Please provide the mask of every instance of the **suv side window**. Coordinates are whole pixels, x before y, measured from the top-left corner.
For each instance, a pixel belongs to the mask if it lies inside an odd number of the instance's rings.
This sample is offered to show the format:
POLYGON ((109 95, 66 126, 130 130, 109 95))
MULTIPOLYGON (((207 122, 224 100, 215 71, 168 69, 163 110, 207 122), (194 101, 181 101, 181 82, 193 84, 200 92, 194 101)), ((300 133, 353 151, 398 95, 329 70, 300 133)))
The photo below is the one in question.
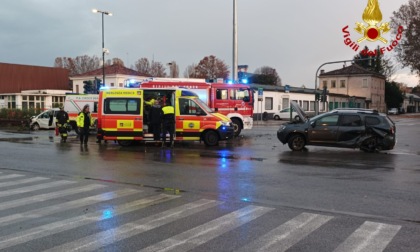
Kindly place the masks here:
POLYGON ((317 126, 337 126, 338 124, 339 115, 329 115, 331 116, 326 116, 319 119, 316 123, 317 126))
POLYGON ((340 126, 361 126, 362 124, 362 122, 360 116, 356 115, 342 115, 341 119, 340 120, 340 126))
POLYGON ((368 116, 365 117, 365 122, 366 126, 369 126, 376 125, 380 124, 380 120, 376 117, 368 116))

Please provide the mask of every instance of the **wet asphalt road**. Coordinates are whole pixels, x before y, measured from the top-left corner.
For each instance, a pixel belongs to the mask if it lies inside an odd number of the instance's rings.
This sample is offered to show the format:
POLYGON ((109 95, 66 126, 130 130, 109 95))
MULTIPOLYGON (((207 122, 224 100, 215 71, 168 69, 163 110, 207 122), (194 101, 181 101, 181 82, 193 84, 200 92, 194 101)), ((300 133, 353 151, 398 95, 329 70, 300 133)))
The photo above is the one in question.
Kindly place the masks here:
MULTIPOLYGON (((69 143, 61 144, 57 137, 49 138, 51 131, 33 132, 25 137, 0 141, 1 159, 0 171, 7 173, 17 172, 25 174, 96 183, 102 183, 118 187, 143 188, 150 191, 172 193, 174 189, 187 199, 201 197, 237 205, 252 204, 294 212, 309 211, 351 219, 351 223, 363 220, 373 220, 405 227, 388 247, 389 251, 406 246, 405 251, 416 251, 420 243, 415 237, 420 235, 420 167, 420 119, 396 119, 398 141, 394 150, 375 154, 364 153, 358 150, 316 147, 310 146, 303 152, 292 152, 278 141, 275 134, 280 122, 258 123, 252 131, 243 131, 243 136, 211 148, 197 142, 193 143, 177 144, 173 150, 156 147, 151 144, 123 147, 111 142, 99 145, 95 143, 93 136, 86 148, 80 146, 75 136, 70 136, 69 143)), ((304 242, 295 248, 296 251, 308 251, 304 242)), ((337 242, 325 246, 327 252, 341 243, 337 242)), ((335 232, 350 232, 334 227, 335 232)), ((266 218, 264 226, 270 225, 271 220, 266 218)), ((306 245, 311 243, 310 237, 306 245)))

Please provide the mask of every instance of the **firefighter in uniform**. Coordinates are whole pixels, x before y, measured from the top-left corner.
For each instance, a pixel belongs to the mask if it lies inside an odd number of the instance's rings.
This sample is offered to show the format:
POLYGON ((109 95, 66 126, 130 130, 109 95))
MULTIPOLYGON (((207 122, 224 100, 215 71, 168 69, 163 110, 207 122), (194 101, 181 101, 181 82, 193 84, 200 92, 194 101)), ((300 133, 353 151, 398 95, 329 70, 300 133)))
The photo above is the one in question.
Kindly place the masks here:
POLYGON ((60 110, 57 112, 56 117, 56 126, 61 136, 61 138, 60 142, 66 142, 67 136, 68 136, 67 132, 67 128, 69 121, 69 117, 67 112, 65 111, 64 110, 64 106, 62 105, 60 105, 60 110))
POLYGON ((166 134, 168 131, 170 138, 170 145, 172 149, 174 144, 173 141, 173 135, 175 131, 175 113, 173 105, 172 107, 169 100, 167 100, 165 105, 162 109, 162 133, 163 135, 162 148, 166 146, 166 134))

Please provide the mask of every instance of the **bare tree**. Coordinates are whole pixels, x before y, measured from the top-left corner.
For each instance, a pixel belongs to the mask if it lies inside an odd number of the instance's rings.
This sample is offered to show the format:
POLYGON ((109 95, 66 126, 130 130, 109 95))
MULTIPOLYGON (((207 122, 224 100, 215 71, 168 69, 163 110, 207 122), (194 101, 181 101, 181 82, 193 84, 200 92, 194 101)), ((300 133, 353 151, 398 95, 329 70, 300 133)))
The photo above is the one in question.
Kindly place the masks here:
POLYGON ((274 85, 282 86, 282 82, 280 77, 278 75, 276 69, 273 68, 268 66, 264 66, 255 70, 253 78, 253 82, 261 84, 274 85))
POLYGON ((99 57, 95 56, 91 57, 87 55, 82 55, 84 56, 77 56, 76 58, 64 57, 57 57, 55 60, 54 67, 58 67, 68 69, 69 71, 70 76, 75 76, 73 75, 81 74, 98 69, 99 67, 100 69, 100 61, 99 57))
POLYGON ((394 40, 388 48, 394 47, 398 61, 402 64, 403 67, 410 67, 411 71, 416 73, 420 77, 420 42, 419 38, 420 30, 420 0, 409 0, 407 5, 402 5, 398 11, 393 13, 393 17, 391 17, 392 22, 391 25, 392 32, 395 36, 397 38, 398 45, 394 46, 394 40), (398 41, 398 37, 400 40, 398 41))
POLYGON ((226 79, 229 75, 230 73, 228 69, 228 66, 221 60, 212 55, 203 58, 195 68, 195 73, 197 74, 196 78, 212 79, 221 78, 226 79))
POLYGON ((135 69, 139 72, 144 74, 148 74, 149 76, 151 67, 149 60, 146 58, 141 58, 135 62, 135 69))
POLYGON ((158 62, 156 62, 152 61, 150 69, 150 73, 149 74, 153 77, 167 77, 166 72, 165 73, 166 68, 164 67, 162 63, 158 62))
POLYGON ((198 78, 196 72, 196 70, 195 70, 197 66, 198 65, 194 63, 188 66, 187 67, 184 72, 184 77, 187 78, 198 78))
POLYGON ((125 66, 124 65, 124 63, 122 59, 118 58, 113 58, 112 60, 112 64, 115 65, 125 66))

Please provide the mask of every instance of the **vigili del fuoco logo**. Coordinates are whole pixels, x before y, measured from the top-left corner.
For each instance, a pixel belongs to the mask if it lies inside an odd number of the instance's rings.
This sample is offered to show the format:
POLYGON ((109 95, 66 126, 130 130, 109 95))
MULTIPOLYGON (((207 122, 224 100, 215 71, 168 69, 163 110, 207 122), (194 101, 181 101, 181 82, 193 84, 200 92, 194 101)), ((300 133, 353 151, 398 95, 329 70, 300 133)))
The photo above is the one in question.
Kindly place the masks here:
POLYGON ((361 35, 359 37, 355 42, 350 38, 349 25, 345 26, 342 30, 344 38, 344 44, 353 50, 357 52, 359 49, 359 44, 365 41, 373 42, 380 41, 384 45, 379 47, 379 50, 370 51, 366 50, 362 50, 360 53, 363 55, 375 56, 378 52, 383 55, 386 51, 391 52, 398 44, 401 39, 404 28, 401 26, 398 27, 398 31, 394 40, 388 41, 383 35, 388 33, 390 31, 390 27, 389 22, 382 22, 382 12, 381 12, 378 0, 368 0, 368 3, 363 13, 362 18, 364 22, 356 22, 356 26, 354 30, 361 35))

